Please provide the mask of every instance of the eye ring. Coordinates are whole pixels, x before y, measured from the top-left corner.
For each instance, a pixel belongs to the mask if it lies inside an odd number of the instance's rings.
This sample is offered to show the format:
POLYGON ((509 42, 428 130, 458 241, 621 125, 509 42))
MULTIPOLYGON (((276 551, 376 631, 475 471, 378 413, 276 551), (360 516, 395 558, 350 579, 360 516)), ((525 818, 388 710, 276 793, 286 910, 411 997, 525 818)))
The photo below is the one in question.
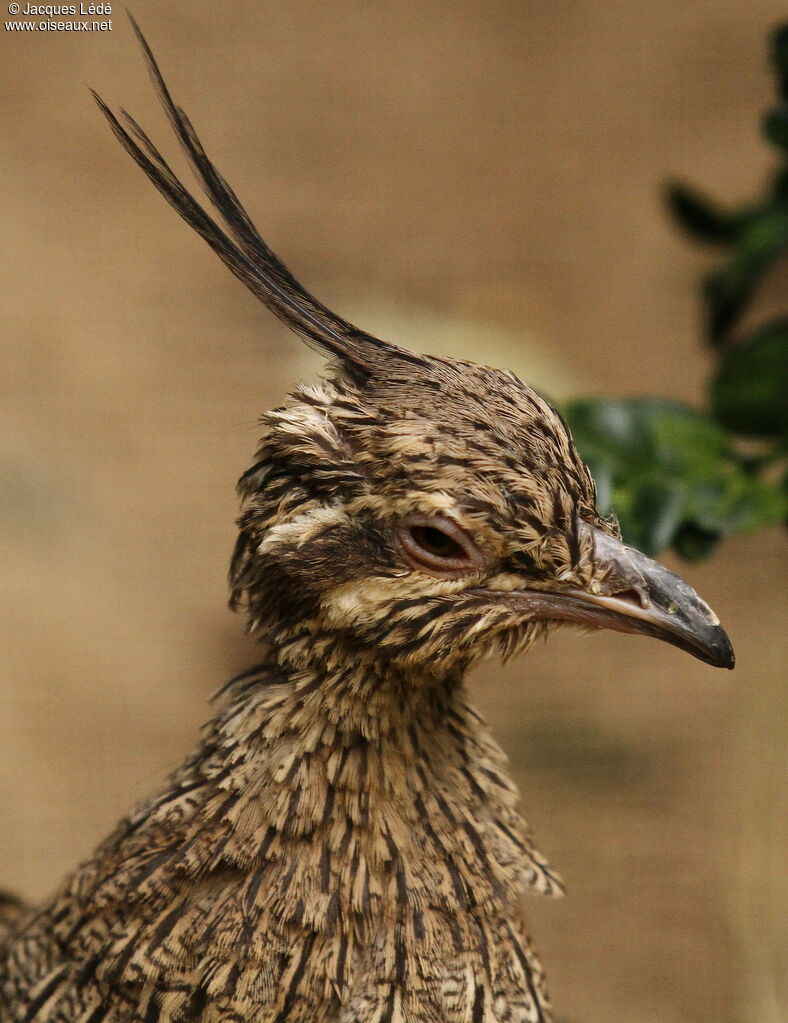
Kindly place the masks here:
POLYGON ((397 524, 395 534, 400 550, 411 567, 435 577, 447 579, 460 578, 478 571, 484 565, 484 558, 469 534, 449 518, 442 516, 428 516, 410 515, 397 524))

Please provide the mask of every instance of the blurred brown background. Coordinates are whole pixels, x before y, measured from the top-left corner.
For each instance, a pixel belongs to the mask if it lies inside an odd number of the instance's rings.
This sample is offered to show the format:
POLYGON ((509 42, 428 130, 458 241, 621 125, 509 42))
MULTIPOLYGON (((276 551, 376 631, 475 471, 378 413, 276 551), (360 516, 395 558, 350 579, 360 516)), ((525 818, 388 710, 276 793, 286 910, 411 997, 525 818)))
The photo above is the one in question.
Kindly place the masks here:
MULTIPOLYGON (((755 191, 770 161, 755 122, 770 95, 765 33, 785 11, 766 0, 721 5, 704 0, 617 2, 268 0, 258 3, 136 2, 133 7, 177 96, 271 243, 315 292, 361 326, 423 350, 451 352, 510 367, 551 393, 660 393, 698 401, 708 364, 698 340, 695 282, 706 257, 677 236, 660 207, 659 186, 678 175, 733 199, 755 191)), ((226 565, 233 540, 234 482, 253 454, 256 416, 321 364, 261 308, 166 206, 110 136, 84 86, 129 109, 175 155, 129 28, 116 6, 111 33, 0 33, 0 171, 4 199, 0 443, 2 673, 0 677, 0 884, 41 898, 192 745, 211 690, 255 655, 224 603, 226 565)), ((562 1017, 576 1023, 775 1023, 785 1019, 785 704, 778 663, 785 652, 780 536, 776 533, 727 542, 710 564, 681 569, 728 625, 740 662, 734 674, 717 673, 671 648, 633 637, 564 635, 506 669, 490 666, 473 681, 478 699, 508 750, 541 846, 569 882, 567 899, 527 906, 562 1017)))

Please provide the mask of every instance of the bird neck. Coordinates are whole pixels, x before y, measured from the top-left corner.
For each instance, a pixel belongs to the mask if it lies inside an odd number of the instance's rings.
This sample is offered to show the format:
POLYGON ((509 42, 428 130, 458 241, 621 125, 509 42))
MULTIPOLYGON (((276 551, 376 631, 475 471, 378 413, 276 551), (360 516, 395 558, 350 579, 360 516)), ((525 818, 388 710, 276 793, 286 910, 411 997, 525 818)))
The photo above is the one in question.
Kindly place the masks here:
POLYGON ((266 663, 234 681, 197 751, 172 778, 167 789, 132 816, 70 883, 66 906, 83 903, 88 888, 117 933, 130 935, 124 947, 113 946, 113 972, 122 984, 187 954, 188 962, 203 961, 206 976, 224 976, 233 957, 248 965, 238 991, 255 989, 260 1005, 279 1005, 284 992, 295 992, 316 1021, 341 1003, 357 1007, 347 1019, 438 1019, 481 1019, 486 990, 498 1004, 528 1009, 530 1019, 546 1020, 539 965, 523 933, 517 902, 523 886, 551 894, 561 887, 532 845, 502 753, 469 703, 460 679, 415 680, 367 667, 350 669, 328 662, 316 648, 296 665, 276 649, 266 663))
POLYGON ((526 826, 517 812, 518 793, 508 774, 506 758, 469 702, 462 679, 416 679, 369 664, 354 665, 314 648, 295 662, 288 651, 274 650, 269 661, 235 682, 207 744, 224 793, 236 793, 225 819, 233 829, 224 850, 233 862, 264 869, 269 877, 287 878, 278 905, 285 914, 293 913, 321 877, 326 897, 306 900, 315 914, 310 924, 320 930, 331 892, 348 914, 374 915, 375 906, 443 904, 447 912, 465 906, 512 902, 524 885, 549 893, 559 885, 531 844, 526 826), (355 864, 352 884, 348 878, 348 864, 355 864), (403 877, 409 888, 403 902, 403 877))

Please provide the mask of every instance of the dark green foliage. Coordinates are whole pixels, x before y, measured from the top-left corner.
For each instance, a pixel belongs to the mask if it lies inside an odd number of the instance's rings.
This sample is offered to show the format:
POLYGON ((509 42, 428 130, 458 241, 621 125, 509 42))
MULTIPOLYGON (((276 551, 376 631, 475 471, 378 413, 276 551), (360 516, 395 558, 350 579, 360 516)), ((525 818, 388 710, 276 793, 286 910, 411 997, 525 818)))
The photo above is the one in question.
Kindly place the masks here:
POLYGON ((678 183, 673 183, 667 188, 666 197, 672 215, 686 230, 694 235, 696 239, 713 244, 733 244, 749 211, 729 210, 719 206, 705 194, 691 187, 678 183))
POLYGON ((752 472, 749 461, 738 455, 726 430, 709 415, 680 403, 648 398, 611 401, 591 398, 572 401, 563 408, 579 449, 597 481, 599 509, 604 513, 616 511, 626 540, 652 556, 670 545, 688 560, 705 556, 721 536, 758 529, 781 520, 785 503, 777 489, 752 472))
POLYGON ((711 385, 711 398, 714 414, 725 427, 736 433, 769 438, 788 437, 788 316, 770 322, 759 331, 727 351, 721 358, 711 385))
POLYGON ((764 131, 768 140, 773 144, 788 151, 788 25, 782 25, 774 31, 772 38, 772 57, 777 79, 778 105, 766 113, 764 120, 764 131))
POLYGON ((706 328, 709 340, 717 346, 728 341, 764 274, 788 248, 788 209, 779 209, 773 208, 751 211, 737 231, 733 251, 717 269, 709 272, 702 284, 706 308, 706 328))
POLYGON ((785 518, 788 501, 778 479, 788 446, 788 315, 769 321, 751 332, 737 336, 735 332, 765 273, 788 253, 788 28, 785 24, 772 33, 772 56, 777 78, 777 104, 764 117, 764 136, 777 148, 781 162, 760 199, 737 206, 720 205, 695 188, 673 182, 665 195, 673 217, 695 240, 722 248, 722 263, 705 275, 701 286, 708 338, 714 346, 717 363, 708 386, 709 412, 653 398, 621 400, 581 399, 568 403, 563 409, 580 451, 596 478, 601 511, 617 513, 625 539, 652 555, 670 546, 687 561, 707 556, 722 536, 763 528, 785 518))
POLYGON ((772 37, 772 58, 777 78, 777 98, 775 106, 766 113, 763 122, 764 136, 777 148, 780 162, 762 195, 755 200, 736 206, 721 206, 696 188, 675 182, 668 187, 666 197, 669 208, 677 222, 698 241, 721 246, 726 251, 721 264, 706 275, 703 284, 708 338, 712 343, 719 346, 729 342, 745 308, 766 271, 788 252, 788 25, 777 28, 772 37))

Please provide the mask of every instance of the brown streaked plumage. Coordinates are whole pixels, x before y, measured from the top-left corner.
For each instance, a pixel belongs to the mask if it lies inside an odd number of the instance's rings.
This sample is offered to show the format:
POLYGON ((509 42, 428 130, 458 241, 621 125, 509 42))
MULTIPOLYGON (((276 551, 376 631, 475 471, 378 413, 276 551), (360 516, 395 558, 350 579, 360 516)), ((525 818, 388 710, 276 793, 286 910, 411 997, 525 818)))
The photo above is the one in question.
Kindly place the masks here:
POLYGON ((413 354, 359 331, 308 294, 264 243, 233 193, 209 161, 186 115, 175 105, 139 32, 154 82, 176 134, 215 212, 210 216, 187 192, 137 123, 97 100, 119 140, 174 207, 268 308, 333 359, 329 379, 296 389, 289 404, 262 417, 263 433, 255 463, 240 479, 242 508, 230 575, 233 601, 267 645, 263 663, 223 687, 217 712, 194 752, 154 796, 129 815, 47 904, 31 910, 0 894, 0 1023, 538 1023, 550 1018, 542 971, 520 921, 519 895, 524 888, 555 895, 561 885, 532 844, 502 752, 466 699, 462 676, 478 657, 521 653, 564 622, 652 634, 719 666, 732 667, 732 650, 713 613, 684 582, 620 541, 615 525, 597 516, 593 483, 558 412, 512 374, 470 363, 413 354))

